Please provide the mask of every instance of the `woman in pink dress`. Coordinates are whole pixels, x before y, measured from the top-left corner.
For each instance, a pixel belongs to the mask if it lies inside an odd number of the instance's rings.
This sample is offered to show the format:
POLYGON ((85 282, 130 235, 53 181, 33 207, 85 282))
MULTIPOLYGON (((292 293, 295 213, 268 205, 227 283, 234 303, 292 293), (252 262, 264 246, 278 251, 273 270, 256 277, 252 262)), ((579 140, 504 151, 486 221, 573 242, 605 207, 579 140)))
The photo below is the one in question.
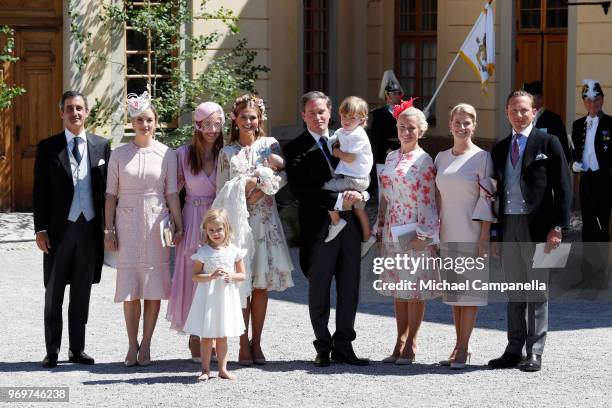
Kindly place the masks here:
MULTIPOLYGON (((221 106, 213 102, 206 102, 199 105, 194 113, 195 128, 191 142, 182 146, 177 150, 178 162, 178 187, 179 191, 184 187, 186 191, 185 203, 182 214, 183 223, 185 230, 185 237, 176 247, 175 265, 166 318, 171 324, 171 328, 183 333, 183 327, 189 312, 195 288, 192 278, 193 264, 191 257, 197 250, 201 243, 200 225, 204 215, 210 207, 215 197, 216 191, 216 168, 218 156, 223 144, 223 138, 222 127, 225 121, 223 110, 221 106)), ((200 354, 200 339, 196 336, 189 336, 189 346, 193 360, 198 361, 200 354)))
MULTIPOLYGON (((435 250, 431 243, 437 237, 439 226, 435 193, 435 170, 432 158, 419 146, 418 141, 427 129, 428 125, 423 112, 411 106, 411 101, 406 101, 395 107, 394 115, 397 119, 397 130, 401 148, 389 153, 379 180, 382 198, 379 208, 377 240, 383 242, 383 256, 390 257, 405 253, 397 247, 390 227, 416 223, 416 236, 410 243, 410 249, 406 252, 408 256, 414 258, 434 256, 435 250)), ((386 270, 382 278, 385 283, 408 283, 414 286, 405 290, 382 290, 383 295, 393 295, 397 329, 396 343, 392 354, 382 361, 400 365, 412 363, 415 359, 417 334, 424 316, 426 300, 437 297, 438 293, 420 288, 420 282, 426 282, 437 278, 437 270, 430 268, 420 268, 416 270, 398 269, 386 270)))
POLYGON ((162 299, 168 299, 170 291, 169 248, 162 241, 160 227, 169 217, 176 224, 175 243, 179 242, 183 232, 180 205, 177 186, 177 159, 174 151, 154 139, 158 117, 146 92, 142 96, 128 95, 128 111, 135 134, 133 141, 115 149, 109 158, 105 211, 105 246, 107 250, 118 251, 115 302, 123 302, 129 346, 124 362, 125 366, 148 365, 151 361, 150 346, 162 299), (144 309, 142 341, 138 342, 139 323, 142 309, 144 309))

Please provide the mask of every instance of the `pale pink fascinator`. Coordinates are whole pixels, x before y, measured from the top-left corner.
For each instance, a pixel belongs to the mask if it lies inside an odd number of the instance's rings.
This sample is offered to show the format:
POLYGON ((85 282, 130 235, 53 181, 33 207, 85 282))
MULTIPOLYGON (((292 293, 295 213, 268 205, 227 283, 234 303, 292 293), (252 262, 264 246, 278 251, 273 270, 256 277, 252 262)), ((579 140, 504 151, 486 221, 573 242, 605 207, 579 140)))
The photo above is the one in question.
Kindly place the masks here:
POLYGON ((198 130, 201 130, 198 124, 206 119, 214 113, 219 113, 221 117, 222 124, 226 123, 225 122, 225 118, 224 114, 223 109, 219 104, 212 102, 206 102, 199 104, 194 112, 194 119, 196 123, 195 125, 198 130))

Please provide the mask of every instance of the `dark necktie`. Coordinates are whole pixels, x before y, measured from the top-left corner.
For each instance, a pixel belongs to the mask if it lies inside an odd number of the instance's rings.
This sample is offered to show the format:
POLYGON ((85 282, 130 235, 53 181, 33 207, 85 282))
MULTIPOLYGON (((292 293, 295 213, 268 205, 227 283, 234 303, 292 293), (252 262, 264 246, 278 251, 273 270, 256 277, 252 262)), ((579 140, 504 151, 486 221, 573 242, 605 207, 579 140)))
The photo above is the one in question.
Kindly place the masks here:
POLYGON ((330 164, 331 165, 332 156, 329 150, 327 142, 328 140, 329 139, 325 136, 321 136, 319 139, 319 143, 321 147, 324 154, 325 154, 326 158, 330 164))
POLYGON ((516 133, 513 139, 511 151, 511 162, 513 167, 516 168, 516 166, 519 160, 520 154, 519 143, 519 139, 521 136, 521 134, 516 133))
POLYGON ((82 156, 79 149, 79 145, 83 142, 82 138, 78 136, 76 136, 73 140, 72 154, 78 164, 80 164, 81 160, 82 160, 82 156))
POLYGON ((334 160, 329 150, 327 143, 328 138, 325 136, 321 136, 319 139, 319 146, 324 155, 325 158, 330 170, 333 175, 334 173, 334 169, 333 162, 334 160))

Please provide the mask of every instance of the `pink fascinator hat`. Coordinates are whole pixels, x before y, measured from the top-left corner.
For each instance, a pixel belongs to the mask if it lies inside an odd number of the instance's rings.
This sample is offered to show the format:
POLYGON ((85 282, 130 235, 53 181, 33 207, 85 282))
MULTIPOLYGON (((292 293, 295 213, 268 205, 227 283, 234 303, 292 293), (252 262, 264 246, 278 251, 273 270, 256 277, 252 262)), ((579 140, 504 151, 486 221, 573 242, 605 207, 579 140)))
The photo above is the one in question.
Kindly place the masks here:
POLYGON ((225 118, 224 114, 223 109, 219 104, 212 102, 205 102, 200 104, 199 104, 194 112, 194 119, 196 122, 200 122, 204 120, 214 113, 219 113, 221 116, 223 125, 225 122, 225 118))

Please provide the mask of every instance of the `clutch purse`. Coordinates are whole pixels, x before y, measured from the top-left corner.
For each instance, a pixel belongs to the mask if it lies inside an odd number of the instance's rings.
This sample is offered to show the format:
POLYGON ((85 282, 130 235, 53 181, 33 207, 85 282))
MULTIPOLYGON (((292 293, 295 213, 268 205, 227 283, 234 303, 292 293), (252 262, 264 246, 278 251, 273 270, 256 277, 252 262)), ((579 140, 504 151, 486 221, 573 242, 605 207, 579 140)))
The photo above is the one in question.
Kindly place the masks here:
POLYGON ((171 217, 167 214, 162 220, 160 224, 160 233, 161 237, 162 247, 174 247, 175 226, 174 222, 171 217))

